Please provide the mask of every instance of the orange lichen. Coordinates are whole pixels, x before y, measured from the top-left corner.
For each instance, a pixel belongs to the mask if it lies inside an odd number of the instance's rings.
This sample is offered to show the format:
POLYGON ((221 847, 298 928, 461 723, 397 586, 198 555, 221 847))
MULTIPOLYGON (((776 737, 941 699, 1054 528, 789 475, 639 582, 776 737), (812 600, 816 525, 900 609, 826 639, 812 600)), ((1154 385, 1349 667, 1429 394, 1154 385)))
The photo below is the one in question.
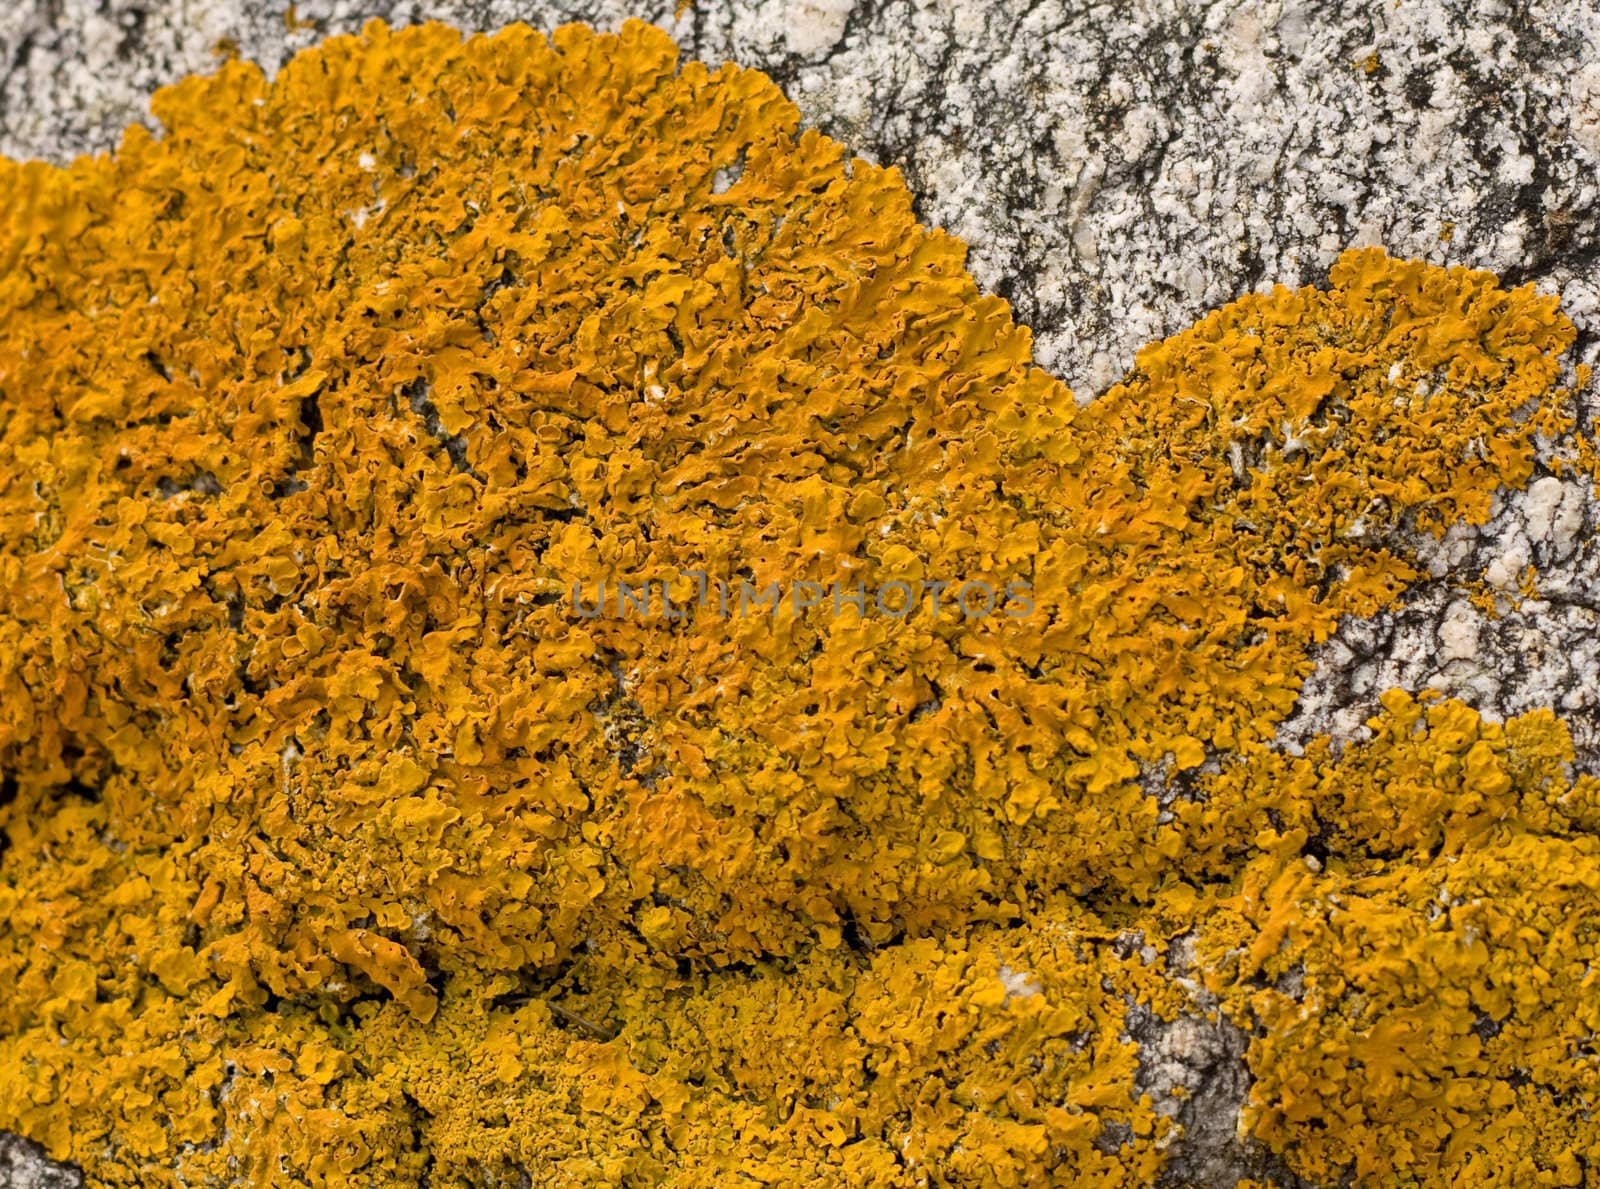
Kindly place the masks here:
POLYGON ((1371 725, 1376 736, 1331 761, 1322 742, 1301 758, 1266 753, 1229 765, 1207 785, 1205 801, 1182 806, 1219 871, 1239 867, 1231 892, 1212 903, 1200 950, 1209 983, 1236 1017, 1258 1024, 1247 1056, 1256 1079, 1245 1119, 1258 1137, 1293 1154, 1300 1172, 1334 1181, 1345 1168, 1400 1184, 1436 1184, 1447 1171, 1459 1184, 1585 1184, 1581 1169, 1600 1166, 1600 1129, 1589 1116, 1600 1090, 1600 1011, 1592 991, 1600 948, 1600 779, 1567 774, 1573 750, 1565 727, 1545 710, 1495 725, 1456 701, 1422 703, 1394 690, 1371 725), (1232 860, 1221 849, 1231 834, 1255 852, 1232 860), (1312 839, 1327 857, 1309 866, 1301 856, 1312 839), (1246 822, 1262 827, 1247 839, 1246 822))
POLYGON ((898 175, 845 157, 757 72, 679 64, 669 38, 648 26, 479 36, 377 25, 298 57, 272 82, 241 62, 157 94, 163 137, 131 128, 117 152, 66 168, 0 162, 0 414, 0 831, 0 1126, 26 1132, 103 1184, 490 1184, 524 1170, 539 1183, 1131 1184, 1157 1178, 1182 1127, 1140 1085, 1131 1014, 1193 1011, 1189 990, 1116 944, 1129 928, 1158 943, 1197 928, 1212 994, 1256 1039, 1250 1127, 1296 1169, 1332 1173, 1393 1142, 1419 1182, 1473 1159, 1490 1180, 1567 1167, 1497 1139, 1469 1153, 1450 1134, 1498 1134, 1460 1086, 1505 1085, 1533 1128, 1589 1089, 1583 1063, 1554 1049, 1585 1042, 1571 962, 1526 1001, 1504 987, 1558 939, 1581 965, 1595 938, 1548 921, 1511 876, 1533 847, 1579 921, 1595 785, 1566 777, 1559 724, 1536 716, 1501 728, 1392 700, 1386 745, 1292 760, 1269 747, 1320 642, 1343 616, 1381 610, 1419 576, 1405 540, 1487 517, 1495 489, 1532 477, 1535 439, 1570 429, 1561 367, 1574 333, 1550 297, 1367 250, 1341 257, 1325 287, 1248 296, 1142 353, 1128 378, 1086 409, 1029 361, 1029 334, 967 277, 959 242, 918 226, 898 175), (916 610, 581 618, 563 600, 575 582, 667 580, 687 606, 699 573, 734 587, 909 583, 916 610), (1447 848, 1512 923, 1480 934, 1495 980, 1448 958, 1405 898, 1441 887, 1447 848), (1489 994, 1517 1020, 1502 1056, 1468 1062, 1457 1013, 1422 1017, 1421 996, 1489 994), (1332 1013, 1309 1023, 1249 980, 1296 954, 1332 1013), (920 596, 971 581, 1030 590, 1028 615, 972 616, 920 596), (1377 1081, 1337 1053, 1405 1052, 1377 1081), (1337 830, 1320 876, 1299 855, 1322 828, 1337 830), (1365 905, 1357 919, 1319 915, 1326 895, 1365 905))

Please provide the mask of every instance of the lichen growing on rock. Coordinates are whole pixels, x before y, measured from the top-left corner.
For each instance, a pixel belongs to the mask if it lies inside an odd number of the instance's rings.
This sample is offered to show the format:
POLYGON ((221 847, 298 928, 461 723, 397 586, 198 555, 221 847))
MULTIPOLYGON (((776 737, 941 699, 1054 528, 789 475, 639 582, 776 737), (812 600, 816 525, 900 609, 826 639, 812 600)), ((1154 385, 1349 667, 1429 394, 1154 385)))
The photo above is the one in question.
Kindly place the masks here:
POLYGON ((1343 616, 1382 609, 1421 576, 1407 538, 1488 517, 1493 491, 1534 477, 1536 442, 1570 430, 1562 362, 1573 332, 1549 297, 1366 250, 1343 256, 1325 287, 1248 296, 1142 353, 1127 379, 1089 408, 1030 363, 1030 335, 967 277, 959 242, 917 225, 901 181, 809 131, 763 75, 678 62, 669 38, 648 26, 479 36, 377 25, 298 57, 273 83, 242 62, 158 94, 162 138, 131 128, 116 154, 54 167, 0 162, 11 204, 0 225, 0 831, 0 1120, 106 1184, 660 1184, 1146 1184, 1185 1143, 1181 1094, 1152 1094, 1135 1033, 1208 1010, 1250 1035, 1244 1130, 1287 1173, 1333 1180, 1382 1156, 1415 1182, 1576 1183, 1598 1147, 1590 1012, 1596 791, 1551 715, 1488 725, 1463 707, 1391 697, 1373 744, 1288 757, 1271 746, 1317 644, 1343 616), (577 617, 563 599, 574 582, 669 576, 687 605, 699 570, 725 583, 1028 584, 1028 615, 971 617, 949 601, 901 616, 783 605, 771 616, 577 617))

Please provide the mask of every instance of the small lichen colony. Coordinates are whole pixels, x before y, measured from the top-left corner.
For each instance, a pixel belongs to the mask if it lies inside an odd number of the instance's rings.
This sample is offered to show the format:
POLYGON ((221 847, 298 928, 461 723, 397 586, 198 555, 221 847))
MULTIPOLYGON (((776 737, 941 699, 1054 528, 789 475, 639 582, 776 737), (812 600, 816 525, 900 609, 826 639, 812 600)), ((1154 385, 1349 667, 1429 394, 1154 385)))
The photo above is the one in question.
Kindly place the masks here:
POLYGON ((1404 542, 1487 517, 1495 489, 1534 477, 1538 443, 1574 442, 1565 354, 1574 334, 1549 297, 1366 250, 1343 256, 1324 287, 1246 297, 1143 353, 1124 382, 1087 407, 1030 363, 1030 335, 967 277, 959 242, 918 225, 898 174, 846 157, 757 72, 680 63, 659 30, 459 33, 377 25, 297 57, 273 82, 241 62, 157 94, 162 137, 132 127, 114 155, 0 171, 0 1120, 105 1185, 1140 1185, 1186 1176, 1183 1089, 1160 1086, 1139 1037, 1210 1016, 1239 1032, 1251 1078, 1238 1141, 1286 1179, 1378 1175, 1382 1184, 1578 1184, 1599 1165, 1600 781, 1574 772, 1566 728, 1549 713, 1495 725, 1456 702, 1389 694, 1366 741, 1287 754, 1272 744, 1317 644, 1341 617, 1379 611, 1421 576, 1404 542), (729 584, 1028 584, 1027 616, 783 603, 770 615, 575 616, 571 587, 666 574, 688 605, 699 573, 729 584))

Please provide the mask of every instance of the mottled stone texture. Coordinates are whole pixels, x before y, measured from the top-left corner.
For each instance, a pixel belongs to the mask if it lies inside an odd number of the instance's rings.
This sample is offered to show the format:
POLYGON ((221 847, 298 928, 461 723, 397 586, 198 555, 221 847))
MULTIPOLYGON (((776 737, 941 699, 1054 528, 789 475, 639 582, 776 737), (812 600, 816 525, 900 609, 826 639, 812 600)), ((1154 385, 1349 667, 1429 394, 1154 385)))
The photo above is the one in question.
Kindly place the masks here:
POLYGON ((71 1189, 82 1184, 81 1177, 73 1170, 56 1166, 43 1157, 36 1146, 11 1135, 0 1133, 0 1189, 71 1189))
MULTIPOLYGON (((1259 286, 1317 282, 1340 248, 1373 242, 1401 255, 1479 266, 1559 293, 1581 332, 1579 356, 1593 361, 1600 341, 1600 57, 1600 4, 1557 2, 1150 2, 1121 3, 700 0, 675 15, 671 2, 550 4, 495 0, 307 0, 291 10, 277 0, 24 0, 0 8, 0 153, 58 159, 110 147, 127 121, 145 119, 149 91, 234 51, 274 69, 293 51, 379 15, 396 24, 434 18, 485 31, 518 19, 543 27, 578 19, 608 28, 637 15, 666 27, 690 56, 766 69, 799 104, 807 120, 873 160, 901 167, 925 217, 966 239, 979 283, 1007 297, 1035 332, 1038 356, 1087 400, 1127 370, 1139 345, 1185 327, 1206 309, 1259 286)), ((1600 765, 1600 568, 1593 541, 1600 509, 1584 481, 1546 477, 1502 503, 1488 527, 1456 530, 1426 551, 1435 577, 1394 613, 1344 626, 1282 734, 1288 747, 1322 730, 1353 738, 1386 687, 1441 688, 1496 717, 1547 704, 1571 721, 1584 765, 1600 765), (1515 594, 1528 563, 1539 570, 1538 596, 1492 617, 1466 599, 1475 579, 1515 594)), ((1201 1184, 1223 1184, 1249 1168, 1231 1134, 1242 1088, 1238 1038, 1200 1026, 1151 1037, 1151 1077, 1194 1088, 1184 1173, 1201 1184)), ((0 1187, 69 1184, 27 1147, 0 1135, 0 1187)))

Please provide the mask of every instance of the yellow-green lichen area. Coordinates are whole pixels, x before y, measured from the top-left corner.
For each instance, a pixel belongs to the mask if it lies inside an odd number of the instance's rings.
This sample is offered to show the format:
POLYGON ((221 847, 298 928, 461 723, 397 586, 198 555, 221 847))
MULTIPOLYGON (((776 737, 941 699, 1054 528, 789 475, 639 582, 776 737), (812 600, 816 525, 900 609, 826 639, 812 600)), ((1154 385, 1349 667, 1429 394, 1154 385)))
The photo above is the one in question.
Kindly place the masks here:
POLYGON ((1418 1184, 1563 1182, 1593 1145, 1585 867, 1597 826, 1594 782, 1569 776, 1570 745, 1551 715, 1494 727, 1461 708, 1390 700, 1378 739, 1336 757, 1325 742, 1294 759, 1270 748, 1310 659, 1340 618, 1387 607, 1420 575, 1405 541, 1487 517, 1495 490, 1533 477, 1536 442, 1569 435, 1568 323, 1551 297, 1368 250, 1343 255, 1322 287, 1247 296, 1142 353, 1124 381, 1087 408, 1031 363, 1029 333, 966 275, 961 243, 917 224, 899 175, 847 157, 757 72, 680 63, 666 34, 634 22, 617 34, 370 27, 295 58, 272 82, 242 62, 158 93, 161 137, 131 128, 116 153, 58 168, 0 161, 0 473, 0 1119, 107 1185, 580 1184, 1150 1184, 1184 1138, 1173 1104, 1152 1098, 1129 1023, 1218 1008, 1252 1037, 1246 1128, 1296 1172, 1333 1178, 1382 1152, 1418 1184), (1030 613, 966 617, 950 596, 903 617, 824 606, 739 617, 574 616, 572 584, 667 579, 688 604, 701 572, 734 585, 1028 584, 1030 613), (1189 983, 1120 943, 1130 929, 1204 959, 1189 983))

